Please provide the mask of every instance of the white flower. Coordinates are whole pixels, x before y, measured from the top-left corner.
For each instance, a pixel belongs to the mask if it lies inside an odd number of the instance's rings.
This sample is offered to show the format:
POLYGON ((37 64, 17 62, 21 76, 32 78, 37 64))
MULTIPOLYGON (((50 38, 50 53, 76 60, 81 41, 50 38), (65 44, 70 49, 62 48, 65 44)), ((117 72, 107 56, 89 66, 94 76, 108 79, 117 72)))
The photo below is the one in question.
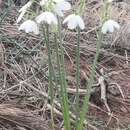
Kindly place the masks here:
POLYGON ((35 22, 31 20, 28 20, 26 21, 20 25, 19 30, 23 30, 27 33, 32 32, 37 35, 39 34, 39 30, 38 26, 35 22))
POLYGON ((44 22, 48 24, 57 24, 58 22, 56 16, 52 13, 47 11, 45 12, 44 12, 38 16, 36 18, 36 22, 39 23, 44 22))
POLYGON ((116 21, 109 19, 111 20, 106 21, 103 25, 101 30, 103 34, 107 34, 105 33, 110 32, 112 33, 114 30, 115 29, 119 29, 120 27, 120 26, 116 21))
POLYGON ((40 3, 41 6, 45 5, 45 3, 49 0, 41 0, 40 3))
POLYGON ((85 27, 85 25, 83 19, 78 15, 72 14, 68 16, 67 16, 63 22, 64 23, 62 24, 67 23, 68 28, 71 29, 71 30, 77 28, 75 27, 79 27, 82 31, 85 27))
POLYGON ((19 10, 20 14, 17 20, 17 23, 19 23, 23 17, 26 12, 29 7, 30 9, 30 5, 31 6, 33 2, 31 1, 30 1, 26 4, 19 10))
POLYGON ((70 3, 66 1, 62 1, 60 0, 60 2, 57 2, 54 8, 55 13, 60 16, 63 16, 63 12, 71 9, 71 4, 70 3))

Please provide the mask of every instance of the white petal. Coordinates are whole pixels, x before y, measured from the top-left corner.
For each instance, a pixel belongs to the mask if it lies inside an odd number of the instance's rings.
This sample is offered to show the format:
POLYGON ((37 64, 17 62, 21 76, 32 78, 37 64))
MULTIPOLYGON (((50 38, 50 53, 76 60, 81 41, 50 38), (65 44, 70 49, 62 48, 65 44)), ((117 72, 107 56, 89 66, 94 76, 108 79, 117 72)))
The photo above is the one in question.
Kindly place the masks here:
POLYGON ((102 27, 101 32, 104 34, 106 34, 108 29, 106 24, 104 23, 102 27))
POLYGON ((52 23, 54 24, 58 24, 57 18, 53 15, 52 18, 52 23))
POLYGON ((113 31, 114 33, 114 28, 113 24, 109 24, 108 27, 108 32, 112 33, 113 31))
POLYGON ((62 8, 66 11, 71 9, 71 4, 68 2, 62 2, 62 6, 65 6, 62 8))
POLYGON ((42 14, 41 14, 36 17, 36 21, 37 23, 41 23, 45 18, 43 17, 45 17, 43 12, 42 14))
POLYGON ((40 23, 44 21, 45 22, 49 24, 53 24, 51 23, 56 24, 57 24, 57 19, 53 13, 49 12, 45 11, 47 12, 44 12, 38 16, 36 18, 37 23, 40 23))
POLYGON ((51 15, 49 16, 46 15, 45 17, 45 21, 49 24, 53 23, 52 22, 52 16, 51 15))
POLYGON ((54 14, 49 12, 47 13, 46 14, 46 18, 45 16, 46 20, 45 21, 49 24, 57 24, 57 19, 54 15, 54 14))
POLYGON ((65 18, 64 22, 63 20, 63 25, 65 23, 69 23, 67 24, 69 29, 76 29, 74 28, 78 27, 83 30, 85 27, 85 25, 83 19, 78 15, 72 14, 65 18))
POLYGON ((110 19, 110 20, 107 21, 103 24, 102 29, 102 33, 105 34, 108 32, 112 32, 111 33, 115 30, 113 29, 119 29, 120 27, 120 25, 115 21, 110 19))
POLYGON ((71 9, 71 4, 69 2, 63 1, 61 2, 59 2, 55 5, 54 10, 57 15, 62 16, 63 16, 63 12, 71 9))
POLYGON ((79 16, 77 14, 77 16, 76 20, 77 18, 77 22, 81 30, 82 30, 86 27, 85 26, 83 19, 79 16))
POLYGON ((74 19, 72 19, 68 21, 68 28, 72 30, 76 28, 77 24, 77 21, 74 19))
POLYGON ((19 30, 23 30, 27 33, 32 32, 37 35, 38 33, 39 35, 39 30, 38 26, 35 22, 31 20, 28 20, 26 21, 20 25, 19 30))
POLYGON ((63 24, 64 24, 70 20, 71 18, 75 17, 75 14, 72 14, 68 16, 64 19, 63 24))
POLYGON ((114 26, 116 29, 120 29, 120 25, 116 22, 114 20, 114 26))

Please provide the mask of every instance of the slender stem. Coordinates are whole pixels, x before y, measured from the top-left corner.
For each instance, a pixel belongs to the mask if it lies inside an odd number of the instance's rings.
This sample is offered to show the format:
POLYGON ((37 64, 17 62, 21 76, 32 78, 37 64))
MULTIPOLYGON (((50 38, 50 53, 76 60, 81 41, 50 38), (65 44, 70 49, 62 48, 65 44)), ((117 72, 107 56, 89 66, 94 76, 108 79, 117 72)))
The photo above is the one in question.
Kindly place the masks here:
POLYGON ((44 33, 45 35, 44 34, 45 38, 46 43, 45 41, 46 44, 48 57, 48 61, 49 75, 49 92, 51 99, 50 99, 52 107, 51 112, 52 126, 53 130, 54 128, 54 121, 53 118, 54 120, 53 116, 54 118, 53 112, 54 114, 53 109, 53 105, 54 107, 53 101, 54 97, 54 93, 53 90, 54 92, 53 87, 53 81, 52 76, 53 78, 53 72, 52 71, 54 70, 52 70, 51 55, 50 41, 49 36, 49 27, 50 26, 46 25, 46 29, 44 33))
POLYGON ((76 127, 77 129, 77 124, 79 116, 79 110, 80 112, 79 107, 79 95, 80 81, 80 28, 78 28, 77 31, 78 32, 77 37, 76 53, 76 84, 77 82, 76 89, 76 127))
POLYGON ((83 124, 85 117, 85 115, 88 111, 88 106, 90 95, 91 87, 94 81, 95 73, 96 66, 97 64, 98 58, 100 51, 101 44, 102 38, 102 34, 100 30, 98 37, 98 40, 96 49, 96 53, 94 61, 92 67, 90 74, 90 80, 88 82, 86 95, 83 102, 83 106, 80 113, 80 117, 78 123, 77 127, 78 126, 77 130, 83 130, 83 124))
POLYGON ((66 89, 67 87, 66 76, 64 62, 64 49, 62 43, 62 37, 61 26, 61 22, 59 18, 58 19, 58 24, 59 40, 60 41, 59 48, 60 54, 58 58, 59 58, 60 62, 60 68, 59 66, 60 72, 60 81, 61 85, 60 89, 61 103, 63 115, 64 123, 65 130, 69 130, 71 129, 70 124, 69 110, 68 97, 67 91, 66 89))
POLYGON ((47 40, 46 44, 48 56, 48 60, 49 74, 49 86, 51 99, 51 103, 53 100, 53 85, 52 80, 53 80, 52 78, 53 74, 52 69, 51 56, 50 42, 49 37, 49 29, 47 24, 46 29, 46 33, 47 37, 46 41, 47 40))
MULTIPOLYGON (((59 74, 59 78, 61 79, 60 64, 60 60, 59 51, 59 45, 57 40, 58 36, 57 38, 57 32, 55 32, 54 35, 54 40, 56 47, 56 51, 57 61, 57 65, 59 74)), ((62 80, 60 80, 60 81, 61 81, 62 80)), ((61 83, 60 82, 60 84, 61 84, 61 83)))
MULTIPOLYGON (((98 38, 96 49, 96 53, 92 67, 90 74, 90 78, 88 82, 86 96, 84 98, 83 105, 80 113, 80 117, 78 122, 77 125, 78 123, 77 127, 78 126, 77 130, 82 130, 83 128, 83 124, 85 117, 85 115, 88 111, 88 106, 90 95, 91 87, 94 81, 96 66, 98 62, 98 58, 100 51, 102 41, 103 33, 102 35, 101 30, 97 35, 97 40, 98 38)), ((107 2, 105 1, 107 0, 103 0, 103 6, 102 13, 103 13, 101 17, 102 22, 103 22, 107 19, 108 15, 108 6, 109 6, 107 2)))

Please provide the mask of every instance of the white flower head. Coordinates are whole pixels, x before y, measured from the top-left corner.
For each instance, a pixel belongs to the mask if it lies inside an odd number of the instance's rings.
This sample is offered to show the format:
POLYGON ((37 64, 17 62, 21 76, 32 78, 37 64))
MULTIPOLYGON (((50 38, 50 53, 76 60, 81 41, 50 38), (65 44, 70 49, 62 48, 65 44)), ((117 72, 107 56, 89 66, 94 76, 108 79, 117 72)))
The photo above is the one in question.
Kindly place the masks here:
POLYGON ((67 23, 68 28, 72 30, 76 28, 77 27, 79 27, 82 31, 85 27, 85 25, 83 19, 78 15, 72 14, 68 16, 67 16, 63 22, 64 23, 62 24, 67 23))
POLYGON ((28 20, 26 21, 20 25, 19 30, 23 30, 27 33, 33 32, 34 34, 38 35, 39 34, 39 30, 38 26, 35 22, 31 20, 28 20))
POLYGON ((23 17, 26 12, 29 7, 30 9, 30 5, 31 6, 33 2, 31 1, 30 1, 26 4, 19 10, 20 14, 17 20, 17 23, 19 23, 23 17))
POLYGON ((44 12, 38 16, 36 18, 36 22, 39 23, 44 22, 50 25, 51 24, 57 24, 58 22, 56 16, 51 12, 45 11, 47 12, 44 12))
POLYGON ((63 14, 65 10, 66 11, 71 9, 71 4, 70 3, 66 1, 63 1, 59 0, 61 1, 57 2, 54 8, 55 13, 60 16, 61 16, 65 15, 63 14))
POLYGON ((45 5, 45 3, 49 0, 41 0, 40 3, 41 6, 45 5))
POLYGON ((104 23, 101 30, 103 34, 106 34, 108 32, 112 33, 112 31, 113 33, 115 29, 119 29, 120 27, 120 26, 116 21, 109 19, 111 20, 108 20, 105 22, 104 23))

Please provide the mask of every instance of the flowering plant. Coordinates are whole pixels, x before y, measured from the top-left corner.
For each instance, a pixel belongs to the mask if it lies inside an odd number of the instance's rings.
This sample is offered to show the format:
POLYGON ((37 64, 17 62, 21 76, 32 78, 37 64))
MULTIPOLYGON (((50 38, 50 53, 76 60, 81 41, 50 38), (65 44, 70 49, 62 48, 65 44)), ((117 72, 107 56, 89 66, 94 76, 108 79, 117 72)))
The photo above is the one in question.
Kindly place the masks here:
MULTIPOLYGON (((53 73, 53 69, 51 53, 50 36, 50 34, 54 34, 54 43, 56 48, 57 63, 59 75, 59 80, 58 84, 60 87, 58 90, 60 98, 60 102, 62 110, 65 130, 71 130, 70 116, 68 100, 67 89, 66 75, 64 63, 64 52, 62 32, 62 24, 67 24, 68 29, 72 30, 70 31, 76 30, 78 34, 77 36, 76 53, 76 107, 76 118, 75 125, 77 130, 82 130, 83 128, 83 124, 85 119, 85 115, 88 110, 88 105, 90 94, 90 90, 94 80, 95 70, 97 63, 103 36, 105 34, 108 32, 112 33, 115 29, 119 29, 120 25, 115 21, 108 18, 107 13, 108 11, 106 7, 109 6, 112 1, 113 0, 104 0, 103 5, 103 14, 101 18, 102 26, 99 31, 97 35, 98 38, 97 43, 97 48, 95 57, 90 75, 90 78, 87 85, 88 90, 85 95, 82 108, 80 110, 79 99, 80 75, 80 32, 85 29, 85 24, 83 19, 82 16, 84 10, 85 4, 85 0, 80 0, 79 8, 73 13, 64 18, 64 13, 69 10, 71 9, 71 4, 66 0, 41 0, 41 1, 37 3, 40 5, 42 10, 34 17, 30 18, 25 21, 20 25, 19 30, 23 30, 27 33, 33 33, 37 35, 43 35, 43 36, 47 50, 48 56, 48 66, 49 74, 48 78, 49 84, 49 91, 50 95, 49 98, 52 106, 55 106, 54 105, 54 91, 53 78, 54 80, 53 73), (55 28, 51 30, 50 28, 55 28)), ((20 14, 17 20, 17 23, 20 23, 24 17, 28 12, 28 10, 34 3, 35 5, 36 0, 31 0, 19 10, 20 14)), ((51 111, 52 125, 54 128, 54 121, 53 110, 54 108, 52 107, 51 111)))

